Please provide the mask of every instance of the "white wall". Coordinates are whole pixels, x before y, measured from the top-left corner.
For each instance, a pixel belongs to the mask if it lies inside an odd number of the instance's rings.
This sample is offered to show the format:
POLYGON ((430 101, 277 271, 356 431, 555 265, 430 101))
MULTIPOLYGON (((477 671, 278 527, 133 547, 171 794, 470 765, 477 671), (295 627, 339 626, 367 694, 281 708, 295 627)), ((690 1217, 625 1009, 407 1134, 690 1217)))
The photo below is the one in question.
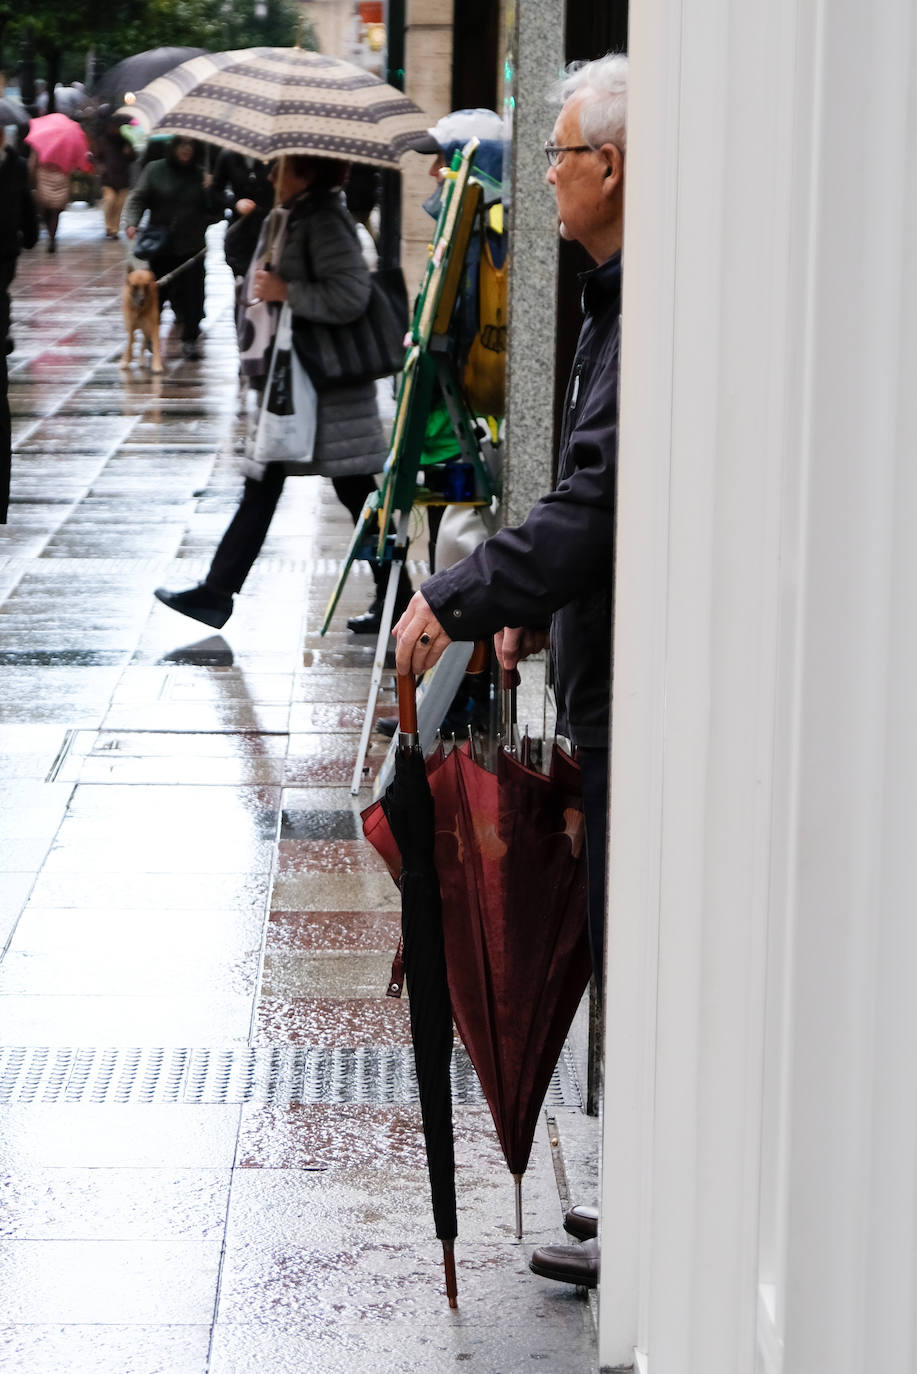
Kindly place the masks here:
POLYGON ((917 812, 914 703, 917 686, 917 270, 914 261, 917 29, 908 0, 863 10, 851 0, 776 0, 768 7, 709 0, 643 0, 631 10, 631 75, 615 657, 600 1333, 602 1366, 637 1361, 652 1374, 861 1374, 865 1367, 910 1374, 917 1368, 914 1303, 917 1256, 917 872, 909 861, 917 812))

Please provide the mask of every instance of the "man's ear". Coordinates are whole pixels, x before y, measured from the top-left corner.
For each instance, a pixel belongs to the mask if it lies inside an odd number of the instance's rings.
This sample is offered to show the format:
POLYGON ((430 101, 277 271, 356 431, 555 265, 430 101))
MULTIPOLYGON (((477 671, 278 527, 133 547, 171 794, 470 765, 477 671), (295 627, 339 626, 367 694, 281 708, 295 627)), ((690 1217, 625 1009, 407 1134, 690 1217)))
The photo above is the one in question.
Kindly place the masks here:
POLYGON ((620 149, 613 143, 609 142, 602 145, 600 152, 604 159, 606 164, 603 176, 603 181, 611 183, 605 189, 609 192, 617 189, 623 182, 624 159, 620 149))

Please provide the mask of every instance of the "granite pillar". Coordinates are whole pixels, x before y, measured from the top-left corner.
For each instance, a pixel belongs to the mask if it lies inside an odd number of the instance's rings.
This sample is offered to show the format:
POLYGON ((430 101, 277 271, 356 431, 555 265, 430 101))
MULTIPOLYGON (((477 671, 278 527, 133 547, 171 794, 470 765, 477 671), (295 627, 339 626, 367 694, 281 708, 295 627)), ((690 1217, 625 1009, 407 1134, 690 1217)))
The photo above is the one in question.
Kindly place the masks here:
POLYGON ((535 500, 551 487, 553 455, 553 417, 557 251, 556 218, 553 193, 545 181, 546 163, 542 147, 553 126, 556 110, 547 100, 547 91, 563 69, 564 39, 564 6, 543 4, 523 5, 517 2, 507 5, 506 109, 511 118, 512 138, 510 157, 510 270, 508 316, 507 406, 503 506, 505 523, 514 524, 522 520, 535 500))

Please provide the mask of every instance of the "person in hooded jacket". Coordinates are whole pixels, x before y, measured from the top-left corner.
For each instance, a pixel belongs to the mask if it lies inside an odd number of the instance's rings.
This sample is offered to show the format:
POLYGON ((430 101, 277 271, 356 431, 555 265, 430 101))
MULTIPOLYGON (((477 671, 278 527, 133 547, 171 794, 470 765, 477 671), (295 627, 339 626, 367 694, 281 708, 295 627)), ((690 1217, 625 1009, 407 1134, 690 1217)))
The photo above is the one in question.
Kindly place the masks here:
POLYGON ((145 255, 157 280, 175 273, 165 286, 160 285, 160 306, 168 300, 180 325, 184 357, 193 359, 200 356, 198 342, 205 306, 205 274, 204 257, 206 228, 221 217, 222 207, 211 189, 212 177, 203 169, 198 145, 191 139, 175 137, 163 157, 147 163, 125 205, 124 218, 128 240, 136 240, 141 219, 148 212, 147 229, 162 241, 145 255))
POLYGON ((123 119, 112 115, 106 122, 95 151, 95 159, 102 185, 105 232, 107 239, 118 239, 121 217, 128 193, 131 176, 131 165, 135 158, 135 150, 123 132, 123 119))

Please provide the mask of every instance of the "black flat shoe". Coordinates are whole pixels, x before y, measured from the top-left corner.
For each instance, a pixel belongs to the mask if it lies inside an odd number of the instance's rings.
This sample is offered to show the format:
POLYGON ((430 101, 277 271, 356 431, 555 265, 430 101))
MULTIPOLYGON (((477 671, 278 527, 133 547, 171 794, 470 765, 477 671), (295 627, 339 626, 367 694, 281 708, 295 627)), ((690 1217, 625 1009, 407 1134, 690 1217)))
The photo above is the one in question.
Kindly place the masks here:
POLYGON ((376 609, 371 606, 368 610, 360 615, 352 617, 347 620, 347 628, 355 634, 371 634, 378 635, 381 625, 381 609, 376 609))
POLYGON ((155 589, 154 594, 157 599, 171 609, 216 629, 220 629, 230 617, 233 607, 233 595, 216 591, 205 584, 201 584, 183 591, 173 592, 163 588, 155 589))
MULTIPOLYGON (((378 635, 381 627, 381 619, 383 600, 381 597, 372 602, 367 611, 360 615, 349 618, 346 625, 350 631, 357 634, 371 634, 378 635)), ((408 587, 405 593, 399 590, 396 600, 392 620, 393 627, 407 608, 413 593, 412 589, 408 587)))

